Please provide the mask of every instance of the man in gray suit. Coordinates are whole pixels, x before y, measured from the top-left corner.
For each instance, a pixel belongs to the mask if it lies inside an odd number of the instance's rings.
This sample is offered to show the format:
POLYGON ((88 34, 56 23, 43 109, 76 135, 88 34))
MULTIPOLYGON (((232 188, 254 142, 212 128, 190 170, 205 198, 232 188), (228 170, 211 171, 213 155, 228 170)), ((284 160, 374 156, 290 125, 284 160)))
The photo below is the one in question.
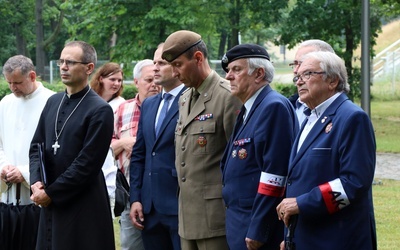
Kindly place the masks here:
POLYGON ((230 136, 241 104, 238 99, 231 95, 229 82, 222 78, 210 68, 207 58, 207 48, 200 35, 192 31, 182 30, 173 33, 166 39, 163 50, 162 57, 172 65, 174 75, 189 88, 182 95, 179 100, 179 118, 175 133, 176 139, 176 166, 180 190, 179 197, 179 233, 183 250, 217 249, 221 250, 228 249, 225 233, 225 209, 222 197, 222 187, 220 165, 220 160, 230 136))

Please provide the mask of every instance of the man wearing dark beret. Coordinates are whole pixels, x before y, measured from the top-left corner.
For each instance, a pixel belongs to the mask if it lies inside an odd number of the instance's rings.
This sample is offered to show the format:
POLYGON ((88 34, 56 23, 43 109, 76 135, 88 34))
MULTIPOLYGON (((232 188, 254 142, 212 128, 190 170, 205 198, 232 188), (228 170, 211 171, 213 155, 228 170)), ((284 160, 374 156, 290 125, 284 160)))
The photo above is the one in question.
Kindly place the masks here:
POLYGON ((228 249, 225 233, 225 209, 222 197, 222 178, 219 163, 233 129, 234 123, 241 105, 239 101, 231 95, 229 83, 210 68, 207 57, 207 48, 200 35, 192 31, 182 30, 171 34, 166 40, 163 49, 162 58, 168 61, 173 66, 173 75, 186 85, 189 89, 179 98, 179 118, 175 133, 176 169, 180 189, 179 198, 179 234, 181 238, 181 245, 184 250, 228 249))
POLYGON ((237 119, 234 130, 221 161, 221 166, 223 174, 223 197, 226 207, 226 234, 230 250, 257 249, 278 249, 283 237, 283 223, 279 221, 276 215, 276 207, 283 198, 289 158, 292 145, 298 129, 298 121, 294 110, 288 99, 275 91, 268 85, 273 81, 274 69, 267 52, 263 47, 253 44, 242 44, 234 47, 225 54, 222 60, 222 67, 227 72, 226 79, 230 81, 232 95, 236 96, 244 105, 237 119))

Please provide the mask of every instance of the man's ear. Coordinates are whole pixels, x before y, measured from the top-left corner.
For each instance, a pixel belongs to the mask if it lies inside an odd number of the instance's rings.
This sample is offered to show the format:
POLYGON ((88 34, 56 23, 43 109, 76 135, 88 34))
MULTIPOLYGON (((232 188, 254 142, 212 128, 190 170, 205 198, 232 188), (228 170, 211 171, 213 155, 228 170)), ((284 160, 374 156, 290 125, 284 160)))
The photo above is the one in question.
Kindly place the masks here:
POLYGON ((31 82, 35 82, 36 80, 36 72, 32 70, 33 71, 30 71, 28 75, 31 81, 31 82))
POLYGON ((87 66, 87 74, 90 75, 93 73, 95 67, 94 63, 88 63, 87 66))
POLYGON ((329 87, 330 90, 335 90, 337 87, 339 83, 339 79, 337 76, 336 78, 332 79, 334 78, 330 78, 329 87))
POLYGON ((265 69, 263 68, 258 68, 255 70, 256 76, 255 81, 257 84, 263 81, 264 79, 265 73, 265 69))
POLYGON ((200 51, 196 51, 193 56, 196 61, 197 64, 202 63, 204 59, 204 56, 202 52, 200 51))

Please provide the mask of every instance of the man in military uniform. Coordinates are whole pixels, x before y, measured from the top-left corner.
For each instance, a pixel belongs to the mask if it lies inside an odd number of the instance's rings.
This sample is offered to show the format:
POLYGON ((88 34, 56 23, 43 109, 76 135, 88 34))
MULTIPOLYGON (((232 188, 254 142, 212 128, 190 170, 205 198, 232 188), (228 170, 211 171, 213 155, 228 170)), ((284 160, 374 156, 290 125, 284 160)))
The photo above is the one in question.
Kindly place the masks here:
POLYGON ((192 31, 182 30, 173 33, 166 39, 163 50, 162 58, 168 61, 173 66, 173 75, 187 86, 188 90, 181 95, 179 102, 179 117, 176 132, 176 166, 180 188, 179 199, 179 234, 181 238, 182 249, 187 250, 217 249, 221 250, 228 249, 225 233, 225 209, 222 197, 222 189, 220 165, 220 160, 233 129, 234 123, 241 105, 239 101, 231 95, 229 82, 222 78, 210 68, 207 58, 207 48, 200 35, 192 31))

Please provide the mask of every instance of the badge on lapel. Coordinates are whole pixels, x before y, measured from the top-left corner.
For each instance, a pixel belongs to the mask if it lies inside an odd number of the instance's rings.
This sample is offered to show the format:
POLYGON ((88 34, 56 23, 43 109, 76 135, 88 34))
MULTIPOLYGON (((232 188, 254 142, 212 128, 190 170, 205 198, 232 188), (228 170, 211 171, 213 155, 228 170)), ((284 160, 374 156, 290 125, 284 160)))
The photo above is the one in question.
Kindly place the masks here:
POLYGON ((330 123, 326 126, 325 130, 325 134, 326 132, 328 134, 331 130, 333 126, 332 123, 330 123))

